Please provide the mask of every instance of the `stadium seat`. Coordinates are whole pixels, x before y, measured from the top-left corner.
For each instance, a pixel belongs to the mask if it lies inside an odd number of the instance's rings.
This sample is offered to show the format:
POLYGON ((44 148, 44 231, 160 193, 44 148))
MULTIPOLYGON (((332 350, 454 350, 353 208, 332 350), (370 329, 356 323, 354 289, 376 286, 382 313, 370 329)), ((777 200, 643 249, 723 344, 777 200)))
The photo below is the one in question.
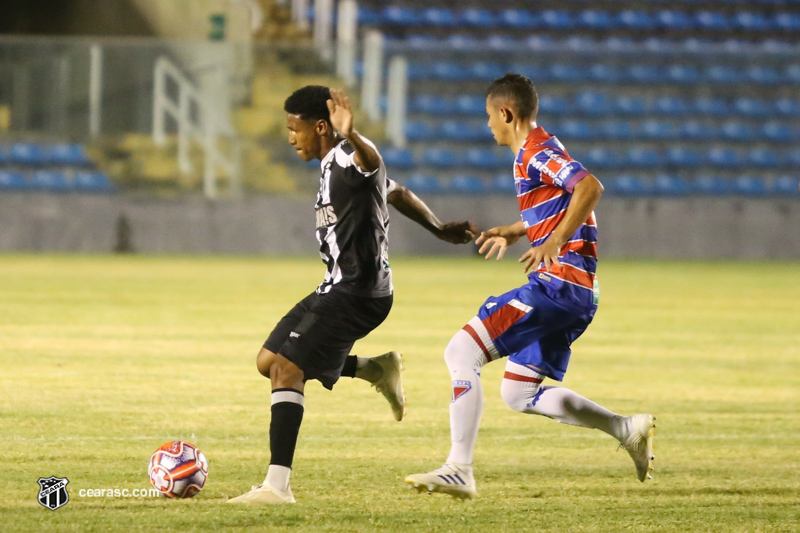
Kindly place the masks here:
POLYGON ((414 26, 420 24, 420 19, 415 10, 400 6, 389 6, 384 8, 381 14, 381 19, 384 24, 398 26, 414 26))
POLYGON ((51 164, 76 165, 86 165, 90 162, 84 151, 83 145, 71 143, 69 144, 57 144, 50 147, 48 151, 47 158, 51 164))
POLYGON ((422 122, 408 122, 405 127, 405 131, 407 139, 413 141, 422 141, 434 139, 436 135, 435 131, 427 124, 422 122))
POLYGON ((562 97, 551 95, 541 95, 539 99, 539 110, 540 114, 551 115, 563 115, 569 112, 570 107, 566 99, 562 97))
POLYGON ((666 80, 663 71, 658 67, 654 65, 639 64, 631 66, 628 70, 628 74, 633 81, 643 84, 658 84, 666 80))
POLYGON ((35 171, 31 177, 30 184, 31 189, 46 191, 57 192, 65 192, 71 189, 71 184, 64 173, 59 171, 40 170, 36 172, 35 171))
POLYGON ((795 196, 800 195, 800 177, 785 175, 783 176, 779 176, 774 179, 770 190, 775 194, 778 194, 782 196, 795 196))
POLYGON ((551 37, 544 35, 535 35, 528 37, 525 41, 525 46, 531 50, 538 51, 551 49, 553 45, 553 40, 551 37))
POLYGON ((693 28, 695 24, 693 19, 686 12, 673 10, 661 10, 656 15, 656 22, 659 27, 667 30, 676 31, 685 31, 693 28))
POLYGON ((786 67, 785 72, 785 77, 787 82, 790 82, 796 85, 800 85, 800 64, 793 64, 786 67))
POLYGON ((758 134, 749 124, 738 121, 726 121, 722 125, 720 130, 723 138, 732 141, 754 141, 758 139, 758 134))
POLYGON ((764 102, 763 100, 749 97, 740 97, 735 100, 733 106, 737 113, 744 116, 761 118, 769 116, 771 114, 772 110, 771 106, 764 102))
POLYGON ((511 63, 510 70, 514 72, 525 76, 532 80, 534 84, 551 81, 553 79, 549 68, 535 64, 525 63, 511 63))
POLYGON ((641 168, 656 168, 662 164, 662 160, 658 153, 655 150, 647 148, 631 148, 626 155, 626 162, 627 166, 641 168))
POLYGON ((671 116, 683 116, 689 114, 691 110, 688 103, 683 98, 676 96, 663 96, 655 100, 653 107, 654 111, 660 114, 671 116))
POLYGON ((604 45, 608 50, 613 52, 628 51, 635 45, 633 40, 630 37, 613 35, 612 36, 606 37, 604 41, 604 45))
POLYGON ((589 169, 596 168, 600 169, 619 168, 621 164, 620 158, 611 149, 600 147, 596 147, 591 149, 580 159, 581 163, 589 169))
POLYGON ((462 115, 469 115, 485 117, 486 109, 486 99, 484 96, 474 95, 462 95, 455 100, 452 108, 455 113, 462 115))
POLYGON ((770 141, 781 143, 791 142, 798 138, 797 133, 789 126, 783 123, 775 121, 771 121, 763 124, 763 135, 770 141))
POLYGON ((563 44, 566 49, 579 52, 592 51, 597 49, 597 42, 591 37, 583 35, 573 35, 564 40, 563 44))
POLYGON ((452 50, 465 51, 475 50, 481 47, 480 41, 472 35, 462 34, 456 34, 450 35, 445 41, 447 48, 452 50))
POLYGON ((550 76, 554 81, 565 82, 578 82, 584 80, 585 72, 582 68, 579 68, 573 64, 569 63, 555 63, 550 67, 549 72, 550 76))
POLYGON ((612 140, 626 140, 634 138, 635 132, 629 121, 615 120, 606 120, 599 124, 599 134, 603 137, 612 140))
POLYGON ((689 193, 689 188, 685 180, 681 177, 667 174, 659 174, 654 178, 653 183, 652 192, 659 195, 670 196, 681 196, 689 193))
POLYGON ((441 123, 439 127, 439 135, 442 139, 458 141, 470 141, 475 140, 472 135, 472 127, 467 123, 462 121, 452 120, 446 120, 441 123))
POLYGON ((680 147, 672 147, 666 151, 666 160, 669 165, 681 168, 690 168, 700 166, 701 158, 697 151, 680 147))
POLYGON ((752 168, 766 169, 777 168, 783 166, 784 160, 782 154, 774 150, 763 148, 754 148, 747 153, 746 160, 747 164, 752 168))
POLYGON ((800 168, 800 149, 794 149, 786 152, 786 160, 788 164, 796 169, 800 168))
POLYGON ((627 81, 627 75, 623 70, 613 65, 599 63, 591 66, 589 70, 591 80, 603 83, 621 83, 627 81))
POLYGON ((732 25, 723 13, 715 11, 701 11, 695 14, 695 23, 700 29, 714 31, 729 31, 732 29, 732 25))
POLYGON ((703 78, 709 82, 727 85, 734 85, 740 82, 742 78, 737 70, 730 66, 715 64, 707 67, 704 72, 703 78))
POLYGON ((494 15, 492 11, 484 9, 468 8, 461 13, 461 19, 462 23, 468 26, 478 28, 494 28, 498 26, 500 22, 494 15))
POLYGON ((744 11, 733 14, 732 22, 735 27, 745 31, 760 32, 768 31, 772 29, 772 21, 763 14, 758 12, 752 12, 744 11))
POLYGON ((468 69, 458 62, 450 61, 439 61, 431 64, 431 73, 432 77, 439 80, 452 81, 464 81, 470 79, 470 74, 468 69))
POLYGON ((7 190, 24 190, 29 188, 29 183, 24 173, 20 172, 0 170, 0 189, 7 190))
POLYGON ((104 173, 95 171, 80 171, 75 173, 73 184, 76 190, 84 192, 111 192, 115 190, 115 188, 104 173))
POLYGON ((628 175, 621 175, 606 181, 608 190, 613 194, 628 196, 644 195, 650 193, 650 187, 646 182, 636 176, 628 175))
POLYGON ((592 30, 608 30, 614 28, 615 22, 611 16, 606 11, 594 9, 587 9, 579 13, 577 18, 579 26, 592 30))
POLYGON ((457 20, 449 9, 434 7, 423 10, 420 18, 422 23, 431 26, 439 28, 451 28, 457 25, 457 20))
POLYGON ((733 185, 734 192, 738 194, 750 196, 761 196, 767 193, 768 191, 765 181, 762 177, 753 175, 745 175, 735 178, 733 185))
POLYGON ((401 41, 413 50, 426 51, 440 47, 440 40, 434 36, 426 34, 411 34, 401 41))
POLYGON ((427 63, 423 63, 414 61, 408 63, 408 69, 407 73, 409 81, 415 81, 419 80, 428 79, 432 75, 430 67, 427 63))
POLYGON ((423 159, 424 163, 431 166, 439 168, 451 168, 457 166, 457 160, 455 152, 449 149, 433 148, 429 148, 424 152, 423 159))
POLYGON ((621 26, 633 30, 642 31, 656 28, 657 23, 656 19, 652 17, 645 11, 633 10, 628 9, 619 13, 618 17, 618 21, 621 26))
POLYGON ((643 98, 634 96, 621 96, 616 99, 614 106, 616 112, 625 115, 635 116, 646 115, 649 111, 647 103, 643 98))
POLYGON ((390 168, 408 169, 414 167, 414 156, 412 151, 408 149, 403 149, 391 147, 386 147, 381 149, 380 153, 386 166, 390 168))
POLYGON ((776 85, 782 81, 781 76, 775 69, 761 65, 755 65, 746 69, 744 73, 745 80, 762 85, 776 85))
POLYGON ((695 100, 694 107, 698 113, 717 117, 723 117, 731 114, 730 106, 721 98, 709 97, 702 97, 695 100))
POLYGON ((453 107, 449 100, 439 96, 429 95, 418 95, 412 99, 409 105, 409 111, 412 113, 424 113, 430 115, 445 115, 449 114, 453 111, 453 107))
POLYGON ((563 135, 564 139, 575 140, 586 140, 595 138, 596 134, 593 128, 587 122, 579 120, 570 119, 561 121, 557 130, 559 138, 563 135))
POLYGON ((471 175, 456 175, 451 179, 449 186, 449 190, 457 193, 468 194, 479 194, 485 191, 485 187, 483 181, 478 177, 471 175))
POLYGON ((490 82, 502 76, 506 73, 507 69, 503 68, 500 64, 493 62, 477 62, 470 65, 469 70, 470 78, 475 80, 488 81, 490 82))
POLYGON ((696 84, 700 77, 699 73, 695 67, 679 64, 673 64, 666 69, 666 76, 668 80, 676 84, 691 85, 696 84))
POLYGON ((501 52, 508 52, 516 50, 517 45, 516 41, 511 37, 504 35, 490 35, 486 40, 486 45, 489 49, 501 52))
POLYGON ((784 97, 777 100, 776 99, 775 106, 776 111, 781 115, 793 117, 800 117, 800 99, 784 97))
POLYGON ((684 122, 681 126, 681 136, 691 140, 699 140, 701 141, 712 140, 717 137, 717 133, 716 129, 707 123, 695 120, 691 120, 684 122))
POLYGON ((736 168, 741 166, 742 162, 742 158, 737 151, 727 148, 716 147, 708 151, 707 160, 711 165, 724 168, 736 168))
POLYGON ((672 122, 661 120, 649 119, 642 122, 641 127, 642 134, 648 139, 657 140, 666 140, 675 139, 680 136, 680 127, 672 122))
POLYGON ((531 10, 525 9, 503 9, 499 15, 499 22, 505 26, 513 28, 531 29, 541 25, 541 21, 531 10))
POLYGON ((464 155, 464 161, 466 165, 472 168, 487 169, 493 170, 507 165, 510 169, 512 163, 510 155, 508 159, 500 158, 495 151, 491 149, 475 148, 469 148, 464 155))
POLYGON ((731 193, 733 188, 730 180, 714 176, 709 176, 703 175, 695 178, 693 182, 690 185, 691 191, 697 193, 705 195, 723 195, 731 193))
POLYGON ((612 108, 605 94, 603 93, 592 91, 581 91, 576 97, 576 102, 578 107, 584 114, 592 116, 601 116, 611 114, 612 108))
POLYGON ((509 172, 504 172, 497 175, 492 179, 491 186, 491 191, 502 194, 512 194, 516 195, 516 190, 515 183, 509 172))
POLYGON ((382 21, 381 17, 379 13, 373 9, 366 7, 359 6, 358 9, 357 16, 359 25, 366 26, 374 25, 378 25, 382 21))
POLYGON ((541 21, 545 28, 562 31, 573 29, 574 26, 572 17, 568 12, 561 10, 555 10, 549 9, 541 12, 541 21))
POLYGON ((14 143, 8 151, 8 157, 11 162, 24 165, 43 165, 47 163, 46 153, 41 145, 34 143, 14 143))
POLYGON ((800 13, 791 13, 783 12, 781 13, 777 13, 774 17, 773 24, 777 29, 789 32, 800 32, 800 13))
POLYGON ((443 188, 439 180, 436 176, 428 174, 413 174, 408 178, 405 186, 417 193, 434 193, 441 192, 443 188))

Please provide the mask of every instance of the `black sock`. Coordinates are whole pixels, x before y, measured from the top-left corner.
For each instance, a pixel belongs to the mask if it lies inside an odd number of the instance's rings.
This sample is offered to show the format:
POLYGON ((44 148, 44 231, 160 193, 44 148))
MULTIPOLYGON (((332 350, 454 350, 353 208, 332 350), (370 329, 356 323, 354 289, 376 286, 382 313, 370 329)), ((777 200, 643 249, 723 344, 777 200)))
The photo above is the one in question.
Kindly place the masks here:
POLYGON ((357 366, 357 356, 350 355, 346 358, 341 374, 342 377, 348 377, 355 378, 356 374, 357 366))
POLYGON ((294 389, 273 389, 272 397, 270 432, 270 444, 271 458, 270 463, 291 468, 299 432, 302 421, 304 410, 302 393, 294 389))

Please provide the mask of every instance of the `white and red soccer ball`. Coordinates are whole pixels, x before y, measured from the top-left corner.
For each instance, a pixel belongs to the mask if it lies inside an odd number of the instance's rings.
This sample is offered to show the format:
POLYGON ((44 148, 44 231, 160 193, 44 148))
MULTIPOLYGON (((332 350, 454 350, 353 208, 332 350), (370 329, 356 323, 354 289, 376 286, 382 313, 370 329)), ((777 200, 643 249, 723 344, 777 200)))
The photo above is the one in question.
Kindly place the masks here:
POLYGON ((172 441, 163 445, 156 450, 151 457, 148 470, 149 477, 151 484, 165 496, 169 498, 190 498, 196 495, 204 486, 208 477, 208 462, 204 454, 194 446, 182 441, 172 441))

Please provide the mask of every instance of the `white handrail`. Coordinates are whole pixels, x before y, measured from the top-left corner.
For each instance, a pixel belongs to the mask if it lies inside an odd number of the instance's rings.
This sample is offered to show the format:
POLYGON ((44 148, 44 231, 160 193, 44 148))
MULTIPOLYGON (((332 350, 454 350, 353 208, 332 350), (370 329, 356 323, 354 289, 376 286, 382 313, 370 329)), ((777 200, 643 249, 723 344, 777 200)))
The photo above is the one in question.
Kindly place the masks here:
MULTIPOLYGON (((156 60, 154 75, 153 106, 153 138, 156 145, 163 146, 166 141, 166 116, 170 116, 178 123, 178 166, 181 173, 190 173, 192 168, 189 152, 190 140, 199 143, 204 153, 204 193, 209 199, 217 196, 217 170, 220 169, 227 173, 231 181, 231 187, 237 194, 241 188, 241 150, 238 138, 230 133, 226 119, 220 115, 215 104, 213 95, 196 87, 168 58, 161 57, 156 60), (167 79, 172 79, 178 88, 178 102, 172 101, 167 92, 167 79), (229 137, 231 144, 231 153, 227 156, 219 149, 219 137, 229 137), (197 109, 197 115, 193 116, 192 110, 193 104, 197 109)), ((217 66, 219 88, 223 88, 225 71, 222 65, 217 66)))

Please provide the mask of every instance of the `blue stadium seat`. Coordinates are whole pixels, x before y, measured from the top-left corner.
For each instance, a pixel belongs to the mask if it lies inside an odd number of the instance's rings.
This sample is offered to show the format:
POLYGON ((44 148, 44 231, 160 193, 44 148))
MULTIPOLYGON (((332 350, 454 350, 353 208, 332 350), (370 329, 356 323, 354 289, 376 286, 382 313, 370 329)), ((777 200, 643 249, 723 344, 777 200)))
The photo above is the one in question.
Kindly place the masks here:
POLYGON ((717 139, 717 130, 707 123, 695 120, 690 120, 685 122, 681 126, 681 136, 691 140, 699 140, 701 141, 717 139))
POLYGON ((436 135, 435 131, 428 124, 421 122, 408 122, 405 127, 405 131, 407 139, 413 141, 424 141, 433 139, 436 135))
POLYGON ((420 193, 434 193, 441 192, 443 188, 439 180, 436 176, 428 174, 412 174, 407 180, 405 186, 415 192, 420 193))
POLYGON ((723 13, 715 11, 701 11, 695 14, 695 22, 698 27, 705 30, 718 31, 729 31, 732 29, 732 25, 723 13))
POLYGON ((628 196, 644 195, 650 193, 650 187, 644 180, 632 175, 622 175, 604 181, 607 190, 613 194, 628 196))
POLYGON ((654 65, 642 64, 631 66, 628 70, 628 74, 633 81, 644 84, 658 84, 665 81, 665 75, 661 68, 654 65))
POLYGON ((747 97, 739 97, 734 102, 733 106, 737 113, 744 116, 761 118, 769 116, 773 108, 764 101, 760 99, 747 97))
POLYGON ((491 189, 493 192, 505 194, 512 194, 516 195, 516 189, 514 180, 508 172, 504 172, 496 175, 492 180, 491 185, 491 189))
POLYGON ((678 31, 682 31, 692 29, 695 25, 694 21, 686 12, 673 10, 661 10, 656 15, 656 19, 658 26, 667 30, 678 31))
POLYGON ((563 44, 566 49, 576 51, 592 51, 597 49, 597 42, 591 37, 583 35, 573 35, 564 40, 563 44))
POLYGON ((652 191, 656 194, 667 196, 681 196, 689 193, 689 188, 685 180, 681 177, 668 174, 659 174, 654 178, 652 191))
POLYGON ((786 152, 786 160, 788 164, 796 169, 800 167, 800 149, 794 149, 786 152))
POLYGON ((771 141, 781 143, 791 142, 798 139, 798 133, 789 126, 783 123, 775 121, 771 121, 764 124, 762 130, 764 136, 771 141))
POLYGON ((490 35, 486 40, 485 44, 489 49, 501 52, 507 52, 516 50, 517 45, 516 41, 511 37, 504 35, 490 35))
POLYGON ((11 162, 10 156, 6 154, 6 150, 1 144, 0 146, 0 165, 3 165, 11 162))
POLYGON ((774 17, 773 24, 778 29, 789 32, 800 32, 800 13, 788 13, 784 12, 782 13, 777 13, 774 17))
POLYGON ((596 168, 601 169, 616 168, 620 167, 621 162, 617 154, 608 148, 600 147, 596 147, 591 149, 580 159, 581 163, 589 169, 596 168))
POLYGON ((427 51, 433 49, 439 48, 441 44, 439 39, 437 37, 426 34, 410 34, 401 42, 413 49, 421 51, 427 51))
POLYGON ((775 101, 775 111, 781 115, 793 117, 800 117, 800 99, 784 97, 775 101))
POLYGON ((20 172, 0 170, 0 189, 7 190, 24 190, 29 188, 29 183, 24 173, 20 172))
POLYGON ((707 67, 704 72, 703 76, 708 82, 729 85, 733 85, 739 83, 742 79, 738 71, 731 66, 715 64, 707 67))
POLYGON ((454 61, 437 61, 431 67, 431 74, 436 79, 450 81, 462 81, 470 79, 470 75, 469 70, 459 63, 454 61))
POLYGON ((616 21, 606 11, 594 9, 587 9, 579 13, 577 18, 579 26, 594 30, 608 30, 614 28, 616 21))
POLYGON ((733 21, 734 26, 745 31, 761 32, 773 29, 772 21, 763 14, 758 12, 752 12, 744 11, 733 14, 733 21))
POLYGON ((439 168, 451 168, 457 166, 457 160, 455 152, 449 149, 433 148, 429 148, 424 152, 423 161, 428 165, 439 168))
POLYGON ((381 21, 381 17, 379 13, 375 10, 367 7, 363 7, 359 6, 358 9, 357 16, 359 25, 365 26, 368 25, 378 25, 381 21))
POLYGON ((645 138, 656 140, 666 140, 677 139, 680 135, 680 126, 668 121, 652 119, 648 119, 641 123, 641 131, 645 138))
POLYGON ((735 193, 750 196, 761 196, 767 193, 768 191, 765 181, 762 177, 753 175, 744 175, 736 178, 733 184, 735 193))
POLYGON ((783 176, 779 176, 774 179, 772 183, 771 192, 784 196, 795 196, 800 195, 800 177, 785 175, 783 176))
POLYGON ((605 120, 599 126, 599 132, 602 137, 611 140, 628 140, 634 138, 635 131, 631 125, 630 122, 621 120, 605 120))
POLYGON ((420 18, 415 10, 401 6, 389 6, 384 8, 381 14, 381 18, 384 24, 399 26, 412 26, 420 24, 420 18))
POLYGON ((778 85, 782 80, 782 76, 775 69, 761 65, 755 65, 746 69, 744 73, 746 80, 755 83, 762 85, 778 85))
POLYGON ((725 121, 720 128, 721 132, 722 138, 733 141, 754 141, 758 139, 758 132, 751 126, 747 123, 736 121, 725 121))
POLYGON ((646 115, 649 111, 646 101, 643 98, 635 96, 627 96, 623 95, 618 97, 615 102, 615 111, 623 115, 636 116, 646 115))
POLYGON ((63 144, 56 144, 50 147, 48 151, 47 157, 50 163, 68 165, 85 165, 90 163, 82 145, 73 143, 65 143, 63 144))
POLYGON ((561 82, 576 82, 584 80, 586 75, 584 70, 570 63, 554 63, 549 70, 550 76, 553 80, 561 82))
POLYGON ((543 82, 551 81, 552 77, 549 68, 540 65, 528 63, 513 63, 509 66, 511 71, 525 76, 532 80, 535 84, 543 82))
POLYGON ((711 165, 724 168, 736 168, 741 166, 743 161, 739 153, 731 149, 727 148, 716 147, 708 151, 707 160, 711 165))
POLYGON ((604 42, 604 46, 610 51, 614 52, 627 51, 631 49, 634 45, 634 41, 630 37, 614 35, 605 38, 604 42))
POLYGON ((539 99, 539 111, 541 114, 552 115, 563 115, 569 112, 570 107, 566 99, 562 97, 551 95, 541 95, 539 99))
POLYGON ((462 95, 456 99, 453 105, 453 112, 463 115, 485 116, 486 110, 486 99, 484 96, 472 95, 462 95))
POLYGON ((694 105, 696 111, 701 114, 719 117, 723 117, 731 114, 730 106, 721 98, 709 97, 702 97, 695 100, 694 105))
POLYGON ((550 49, 553 45, 553 40, 551 37, 544 35, 534 35, 529 37, 525 40, 525 44, 528 49, 537 51, 550 49))
POLYGON ((455 27, 458 21, 450 10, 445 8, 431 7, 423 10, 420 18, 423 23, 432 26, 440 28, 450 28, 455 27))
POLYGON ((43 165, 47 163, 47 156, 45 151, 41 145, 34 143, 14 143, 8 151, 8 157, 10 161, 18 164, 29 165, 43 165))
POLYGON ((108 178, 107 175, 102 172, 94 171, 80 171, 75 173, 73 183, 74 189, 84 192, 111 192, 115 190, 115 188, 108 178))
POLYGON ((410 81, 415 81, 429 78, 432 74, 429 66, 427 63, 415 62, 409 62, 407 74, 410 81))
POLYGON ((589 123, 579 120, 562 120, 558 127, 558 134, 559 138, 563 135, 564 139, 575 140, 588 140, 596 137, 596 133, 589 123))
POLYGON ((461 22, 466 25, 477 28, 494 28, 498 26, 500 21, 495 16, 491 10, 470 8, 465 10, 461 14, 461 22))
POLYGON ((601 116, 610 114, 612 111, 612 107, 604 93, 593 91, 581 91, 576 97, 576 103, 578 107, 584 114, 592 116, 601 116))
POLYGON ((483 181, 478 177, 471 175, 455 175, 452 179, 449 185, 449 190, 457 193, 468 194, 479 194, 485 191, 485 187, 483 181))
POLYGON ((701 162, 700 154, 695 150, 679 147, 672 147, 667 150, 666 155, 667 164, 677 167, 684 168, 691 168, 699 166, 701 162))
POLYGON ((491 149, 475 148, 470 148, 465 153, 464 158, 465 164, 472 168, 489 169, 494 169, 501 168, 505 166, 511 167, 511 156, 507 159, 499 157, 495 151, 491 149))
POLYGON ((453 140, 457 141, 474 140, 470 138, 470 130, 471 128, 469 124, 462 121, 454 120, 446 120, 441 123, 439 127, 439 136, 446 140, 453 140))
POLYGON ((505 9, 500 12, 499 17, 500 23, 508 27, 514 28, 531 29, 541 25, 542 23, 540 19, 530 10, 524 9, 505 9))
POLYGON ((618 67, 611 65, 600 63, 591 66, 589 70, 591 80, 603 83, 621 83, 627 81, 627 73, 618 67))
POLYGON ((546 28, 562 31, 572 29, 574 26, 572 17, 568 12, 561 10, 555 10, 550 9, 540 12, 541 21, 546 28))
POLYGON ((59 171, 40 170, 33 173, 30 182, 31 189, 55 192, 65 192, 71 189, 71 184, 64 173, 59 171))
POLYGON ((472 35, 462 34, 452 34, 445 41, 447 47, 453 50, 466 51, 479 49, 481 45, 480 41, 472 35))
POLYGON ((637 148, 629 149, 626 155, 626 164, 631 167, 646 168, 656 168, 662 164, 662 159, 659 154, 655 150, 648 148, 637 148))
POLYGON ((765 148, 754 148, 747 153, 746 160, 748 165, 753 168, 768 169, 781 167, 784 163, 784 157, 777 151, 765 148))
POLYGON ((699 73, 695 67, 678 64, 673 64, 666 69, 666 76, 668 80, 676 84, 691 85, 696 84, 700 77, 699 73))
POLYGON ((504 75, 507 71, 502 66, 494 62, 476 62, 469 66, 470 79, 485 81, 492 81, 504 75))
POLYGON ((800 85, 800 64, 793 64, 786 67, 785 72, 785 78, 787 82, 790 82, 796 85, 800 85))
POLYGON ((409 105, 409 112, 414 113, 423 113, 431 115, 447 115, 453 112, 453 106, 450 101, 440 96, 428 95, 418 95, 412 99, 409 105))
POLYGON ((412 168, 414 165, 414 156, 412 151, 408 149, 403 149, 391 147, 385 147, 380 150, 381 155, 386 166, 390 168, 398 168, 403 169, 412 168))
POLYGON ((691 110, 685 99, 677 96, 662 96, 655 100, 653 107, 654 111, 660 114, 671 116, 683 116, 689 114, 691 110))
POLYGON ((705 195, 723 195, 730 194, 733 189, 731 180, 714 176, 701 175, 695 178, 695 179, 691 184, 691 189, 693 192, 705 195))
POLYGON ((657 24, 657 20, 645 11, 633 10, 627 9, 619 13, 618 18, 618 22, 622 27, 634 30, 641 31, 655 28, 657 24))

